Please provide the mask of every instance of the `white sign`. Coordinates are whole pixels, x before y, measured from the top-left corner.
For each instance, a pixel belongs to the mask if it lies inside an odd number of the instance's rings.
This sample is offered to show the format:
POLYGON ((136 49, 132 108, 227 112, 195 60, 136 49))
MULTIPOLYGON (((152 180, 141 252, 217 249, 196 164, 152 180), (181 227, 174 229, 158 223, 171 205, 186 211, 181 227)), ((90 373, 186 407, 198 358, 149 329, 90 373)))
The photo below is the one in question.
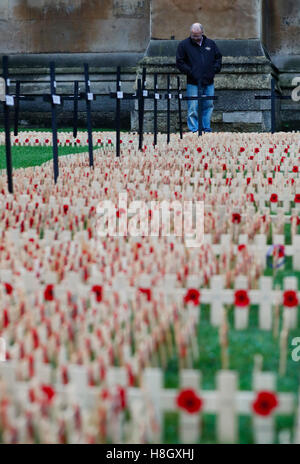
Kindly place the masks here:
POLYGON ((6 105, 9 106, 14 106, 14 97, 10 95, 6 95, 6 105))
POLYGON ((61 100, 59 95, 52 95, 52 100, 54 105, 55 104, 59 105, 61 104, 61 100))
POLYGON ((123 97, 123 91, 118 91, 117 93, 117 97, 118 99, 122 99, 123 97))
POLYGON ((89 100, 93 100, 93 93, 88 93, 87 96, 88 101, 89 100))
POLYGON ((155 93, 155 99, 159 99, 160 97, 159 93, 155 93))
POLYGON ((148 90, 143 90, 143 97, 147 97, 148 95, 148 90))
POLYGON ((1 77, 0 80, 0 101, 5 101, 6 97, 5 92, 6 94, 5 89, 5 82, 4 78, 1 77))

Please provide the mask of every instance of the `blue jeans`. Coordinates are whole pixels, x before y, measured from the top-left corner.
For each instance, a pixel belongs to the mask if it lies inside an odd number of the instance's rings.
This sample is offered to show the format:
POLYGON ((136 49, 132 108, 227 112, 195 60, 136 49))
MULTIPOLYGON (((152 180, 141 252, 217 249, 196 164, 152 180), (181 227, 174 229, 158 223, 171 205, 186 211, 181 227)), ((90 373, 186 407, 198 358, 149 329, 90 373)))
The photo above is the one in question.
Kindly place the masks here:
MULTIPOLYGON (((188 100, 188 111, 187 124, 190 131, 194 132, 198 131, 198 100, 188 100)), ((213 104, 213 100, 202 100, 202 127, 204 132, 212 132, 210 124, 212 114, 214 105, 213 104)), ((187 96, 198 96, 198 90, 197 85, 187 84, 187 96)), ((202 87, 202 94, 208 96, 214 96, 214 84, 209 85, 202 87)))

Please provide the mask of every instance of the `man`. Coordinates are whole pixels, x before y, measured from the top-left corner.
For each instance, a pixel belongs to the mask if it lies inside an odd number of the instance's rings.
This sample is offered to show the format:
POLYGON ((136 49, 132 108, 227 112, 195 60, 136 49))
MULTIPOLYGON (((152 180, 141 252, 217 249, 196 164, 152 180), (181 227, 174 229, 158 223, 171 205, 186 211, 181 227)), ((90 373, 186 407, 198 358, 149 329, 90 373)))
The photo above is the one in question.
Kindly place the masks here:
MULTIPOLYGON (((215 42, 204 35, 204 30, 202 25, 198 23, 194 23, 190 29, 190 36, 179 43, 176 55, 176 66, 181 72, 187 75, 187 96, 197 96, 198 92, 198 81, 200 80, 202 88, 202 94, 209 96, 214 96, 214 78, 215 74, 220 72, 222 65, 222 56, 215 42)), ((198 104, 197 100, 190 100, 188 103, 188 111, 187 124, 190 131, 194 132, 198 132, 198 104)), ((213 110, 213 100, 202 100, 202 127, 204 132, 212 132, 210 123, 213 110)))

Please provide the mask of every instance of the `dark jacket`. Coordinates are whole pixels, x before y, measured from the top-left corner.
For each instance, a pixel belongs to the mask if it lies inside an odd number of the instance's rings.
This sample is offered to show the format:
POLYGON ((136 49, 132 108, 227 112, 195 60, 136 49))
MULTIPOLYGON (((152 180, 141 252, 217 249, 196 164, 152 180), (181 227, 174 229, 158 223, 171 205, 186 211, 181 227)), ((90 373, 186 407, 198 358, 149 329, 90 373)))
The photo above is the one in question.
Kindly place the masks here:
POLYGON ((180 42, 177 49, 176 58, 176 66, 181 72, 187 75, 187 83, 190 84, 197 85, 199 80, 201 80, 201 85, 209 85, 213 83, 215 74, 220 72, 222 65, 222 56, 215 42, 207 37, 203 33, 203 40, 201 46, 196 43, 189 37, 180 42))

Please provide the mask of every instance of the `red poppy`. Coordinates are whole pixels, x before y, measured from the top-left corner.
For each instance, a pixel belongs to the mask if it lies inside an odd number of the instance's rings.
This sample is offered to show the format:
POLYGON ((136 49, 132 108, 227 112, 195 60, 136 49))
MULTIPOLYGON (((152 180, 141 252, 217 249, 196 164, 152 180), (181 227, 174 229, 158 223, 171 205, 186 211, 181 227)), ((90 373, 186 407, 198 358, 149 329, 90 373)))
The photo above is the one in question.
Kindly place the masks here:
POLYGON ((146 295, 147 297, 147 301, 151 301, 151 289, 147 288, 139 288, 139 292, 140 292, 146 295))
POLYGON ((62 366, 61 368, 61 372, 62 380, 63 385, 65 385, 69 383, 69 378, 67 368, 66 366, 62 366))
POLYGON ((285 249, 284 245, 275 245, 274 248, 273 252, 273 256, 277 256, 276 255, 280 258, 283 258, 285 255, 285 249))
POLYGON ((269 151, 270 154, 273 154, 274 153, 274 149, 272 148, 270 148, 269 151))
POLYGON ((185 390, 181 390, 176 398, 176 403, 178 407, 184 410, 190 414, 194 414, 199 412, 202 408, 203 404, 203 400, 191 389, 183 389, 185 390))
POLYGON ((91 290, 95 293, 96 300, 97 302, 101 302, 102 300, 102 286, 98 285, 94 285, 91 290))
POLYGON ((270 202, 275 203, 279 202, 278 201, 278 195, 275 193, 273 193, 270 198, 270 202))
POLYGON ((247 193, 247 197, 248 201, 253 202, 255 201, 254 196, 254 194, 253 193, 249 193, 248 195, 247 193))
POLYGON ((53 397, 55 396, 55 391, 52 386, 44 384, 42 384, 41 387, 42 392, 46 395, 48 401, 51 402, 53 397))
POLYGON ((299 194, 295 194, 294 202, 296 203, 300 203, 300 194, 298 193, 299 194))
POLYGON ((63 206, 64 214, 67 214, 69 207, 70 206, 66 204, 64 205, 63 206))
POLYGON ((240 152, 244 152, 245 150, 244 146, 243 148, 242 146, 240 149, 240 152))
POLYGON ((233 213, 232 216, 232 222, 238 224, 241 222, 241 215, 238 213, 233 213))
POLYGON ((13 290, 13 289, 12 285, 8 283, 4 283, 5 289, 7 294, 10 295, 12 294, 13 290))
POLYGON ((119 218, 121 214, 127 213, 125 212, 127 211, 123 208, 119 209, 116 211, 116 216, 119 218))
POLYGON ((200 304, 200 292, 196 289, 191 289, 193 288, 189 289, 184 297, 184 301, 185 303, 189 303, 192 302, 196 306, 200 304))
POLYGON ((293 171, 294 173, 298 173, 299 169, 298 166, 293 166, 293 171))
POLYGON ((260 150, 258 149, 260 148, 255 148, 254 152, 257 154, 257 152, 258 154, 260 150))
POLYGON ((101 392, 100 396, 102 400, 105 400, 110 398, 110 394, 108 390, 107 389, 103 389, 101 392))
POLYGON ((39 139, 35 139, 35 143, 39 143, 39 139))
POLYGON ((28 391, 29 400, 30 402, 34 402, 35 400, 35 394, 34 389, 30 388, 28 391))
POLYGON ((242 307, 244 307, 249 306, 250 302, 249 295, 248 297, 248 293, 246 290, 240 289, 242 290, 236 290, 234 296, 234 302, 235 306, 242 307))
POLYGON ((253 411, 257 414, 261 416, 269 416, 272 412, 278 405, 278 401, 277 397, 273 392, 265 391, 262 391, 258 392, 254 402, 252 404, 253 411))
POLYGON ((111 144, 112 142, 112 140, 110 139, 108 139, 108 144, 111 144))
POLYGON ((292 223, 292 220, 296 217, 296 225, 299 226, 300 224, 300 217, 294 216, 290 216, 292 217, 290 219, 292 223))
POLYGON ((198 147, 197 150, 198 153, 201 153, 202 152, 202 148, 200 147, 198 147))
POLYGON ((286 290, 283 295, 283 305, 287 307, 297 307, 299 303, 298 299, 297 292, 293 290, 286 290))
POLYGON ((244 244, 240 244, 238 247, 238 251, 240 252, 246 249, 246 245, 244 244))
POLYGON ((273 183, 273 179, 274 178, 270 177, 268 179, 268 184, 271 185, 273 183))
POLYGON ((52 284, 48 284, 45 289, 44 292, 44 299, 47 301, 53 301, 54 299, 54 285, 52 284))
POLYGON ((126 408, 127 404, 126 391, 124 387, 118 386, 118 392, 120 404, 120 409, 123 410, 126 408))
POLYGON ((6 328, 7 328, 10 322, 9 316, 8 314, 8 310, 6 309, 4 309, 3 314, 3 327, 6 328))

